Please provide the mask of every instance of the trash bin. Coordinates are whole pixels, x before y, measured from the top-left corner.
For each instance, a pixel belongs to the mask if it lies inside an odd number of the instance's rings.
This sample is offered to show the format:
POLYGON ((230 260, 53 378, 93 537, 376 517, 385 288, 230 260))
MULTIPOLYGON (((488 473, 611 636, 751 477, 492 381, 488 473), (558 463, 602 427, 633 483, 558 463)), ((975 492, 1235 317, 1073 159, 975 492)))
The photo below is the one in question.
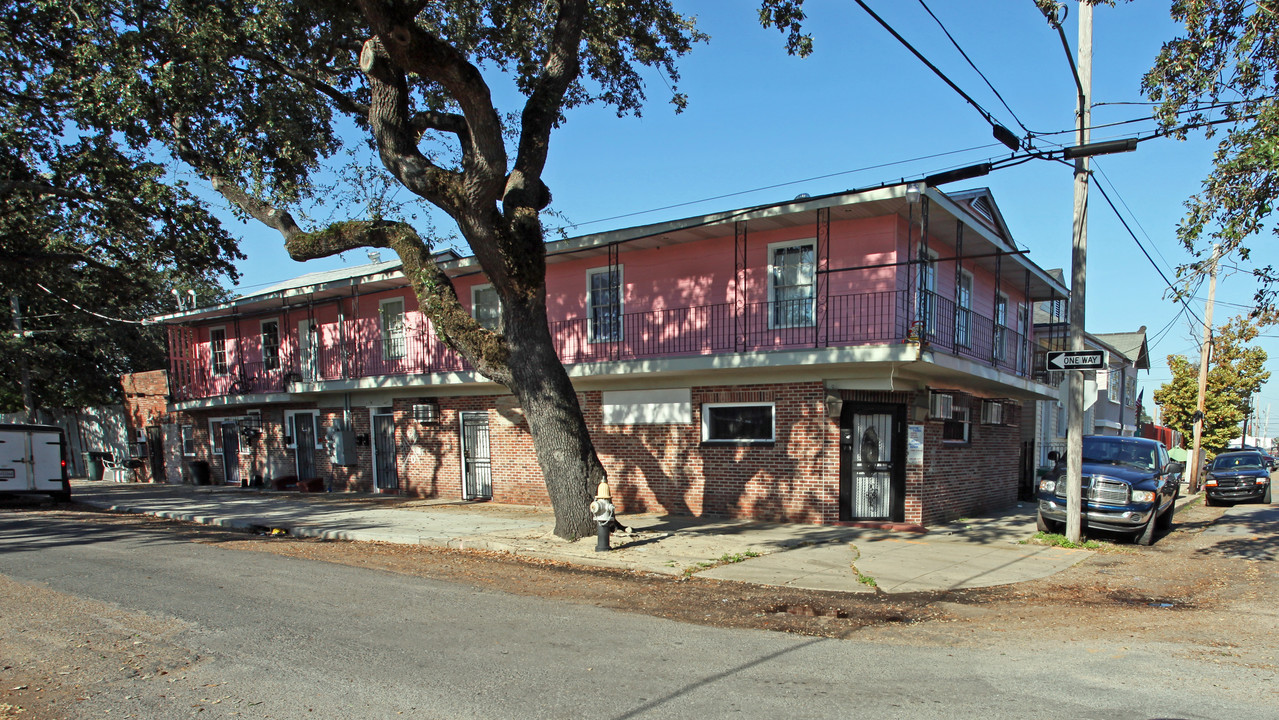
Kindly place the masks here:
POLYGON ((87 479, 94 482, 103 480, 104 474, 104 465, 103 460, 109 453, 98 451, 89 451, 83 453, 87 479))
POLYGON ((192 483, 196 485, 209 485, 211 481, 211 474, 209 462, 204 461, 192 461, 189 465, 192 483))

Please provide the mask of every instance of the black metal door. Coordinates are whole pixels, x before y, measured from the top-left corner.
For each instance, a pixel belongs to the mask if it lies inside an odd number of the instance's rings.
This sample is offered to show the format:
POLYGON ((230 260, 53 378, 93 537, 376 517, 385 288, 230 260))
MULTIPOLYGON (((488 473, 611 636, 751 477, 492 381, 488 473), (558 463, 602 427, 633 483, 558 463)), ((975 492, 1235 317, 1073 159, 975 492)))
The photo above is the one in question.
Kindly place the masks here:
POLYGON ((240 440, 237 423, 233 421, 221 423, 222 449, 222 455, 224 466, 224 483, 230 485, 241 485, 241 478, 239 455, 239 444, 240 440))
POLYGON ((374 467, 375 479, 375 487, 379 490, 395 490, 399 488, 396 458, 394 416, 387 414, 373 415, 372 425, 375 461, 374 467))
POLYGON ((869 406, 851 407, 846 405, 841 417, 840 513, 841 520, 865 520, 904 521, 905 496, 905 466, 904 406, 869 406))
POLYGON ((463 499, 490 499, 492 495, 492 484, 488 418, 486 412, 463 412, 461 416, 461 433, 463 476, 463 499))
POLYGON ((167 482, 164 454, 164 436, 160 426, 148 426, 146 430, 151 482, 167 482))
POLYGON ((315 462, 314 457, 316 431, 313 414, 307 413, 299 413, 294 416, 294 435, 297 476, 298 480, 308 480, 316 478, 315 462))

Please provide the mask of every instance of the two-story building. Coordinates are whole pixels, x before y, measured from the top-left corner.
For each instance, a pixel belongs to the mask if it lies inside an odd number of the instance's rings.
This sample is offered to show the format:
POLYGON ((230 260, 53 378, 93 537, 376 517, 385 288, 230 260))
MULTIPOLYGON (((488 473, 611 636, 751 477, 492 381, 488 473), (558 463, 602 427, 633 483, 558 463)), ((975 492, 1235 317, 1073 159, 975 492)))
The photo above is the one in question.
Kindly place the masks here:
MULTIPOLYGON (((1136 436, 1139 431, 1141 410, 1137 389, 1139 371, 1151 368, 1144 324, 1134 333, 1084 333, 1085 349, 1106 352, 1107 367, 1104 371, 1084 371, 1084 413, 1082 424, 1084 434, 1136 436)), ((1054 389, 1054 399, 1038 401, 1024 410, 1023 438, 1027 454, 1042 468, 1053 463, 1047 456, 1051 452, 1064 453, 1066 448, 1068 413, 1068 386, 1065 372, 1048 369, 1043 360, 1045 351, 1066 349, 1069 327, 1067 317, 1068 303, 1064 298, 1035 304, 1033 316, 1037 349, 1036 372, 1039 379, 1054 389)), ((1061 279, 1062 270, 1052 269, 1049 275, 1061 279)))
MULTIPOLYGON (((1032 377, 1031 304, 1066 296, 1067 289, 1016 246, 988 190, 948 193, 916 183, 786 202, 548 242, 547 303, 555 346, 569 373, 620 509, 810 522, 886 521, 928 524, 1016 502, 1019 469, 1021 403, 1054 396, 1032 377)), ((186 460, 208 463, 216 482, 273 484, 318 478, 329 489, 546 505, 548 500, 522 412, 506 389, 479 375, 440 339, 418 305, 395 260, 305 276, 222 304, 155 318, 169 330, 171 409, 179 415, 186 460)), ((478 321, 500 330, 499 301, 474 258, 445 255, 438 259, 478 321)))

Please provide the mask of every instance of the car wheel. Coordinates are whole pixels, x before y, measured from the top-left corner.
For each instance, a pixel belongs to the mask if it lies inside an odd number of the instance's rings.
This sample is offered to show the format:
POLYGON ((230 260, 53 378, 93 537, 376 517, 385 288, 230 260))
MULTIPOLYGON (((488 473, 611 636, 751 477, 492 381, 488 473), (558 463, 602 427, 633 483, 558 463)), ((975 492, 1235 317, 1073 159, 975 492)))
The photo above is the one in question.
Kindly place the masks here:
POLYGON ((1272 500, 1272 485, 1267 485, 1263 495, 1262 502, 1267 505, 1271 504, 1272 500))
POLYGON ((1157 516, 1155 524, 1158 530, 1163 531, 1167 531, 1171 529, 1173 523, 1173 519, 1175 508, 1175 496, 1174 501, 1163 514, 1157 516))
POLYGON ((1154 543, 1156 526, 1159 519, 1158 515, 1153 515, 1148 521, 1142 531, 1136 535, 1134 540, 1138 545, 1149 546, 1154 543))
POLYGON ((1058 524, 1054 521, 1049 520, 1043 517, 1041 513, 1037 513, 1037 520, 1036 525, 1039 532, 1051 534, 1059 534, 1061 529, 1058 524))
POLYGON ((61 492, 52 492, 48 494, 54 503, 69 503, 71 499, 71 495, 70 492, 63 491, 61 492))
POLYGON ((1206 495, 1205 496, 1204 502, 1206 506, 1215 506, 1218 504, 1216 500, 1210 496, 1206 495))

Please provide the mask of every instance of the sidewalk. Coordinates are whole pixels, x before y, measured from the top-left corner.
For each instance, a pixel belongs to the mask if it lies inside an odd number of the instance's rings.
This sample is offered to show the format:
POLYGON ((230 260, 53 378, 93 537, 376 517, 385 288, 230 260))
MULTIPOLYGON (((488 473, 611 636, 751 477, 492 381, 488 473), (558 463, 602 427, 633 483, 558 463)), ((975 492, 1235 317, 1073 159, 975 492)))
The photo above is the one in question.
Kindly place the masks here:
POLYGON ((497 504, 414 499, 382 495, 267 492, 220 486, 128 484, 75 480, 72 492, 76 501, 99 508, 255 531, 286 530, 291 536, 414 544, 499 551, 578 564, 675 575, 693 571, 701 577, 818 590, 895 593, 980 587, 1028 581, 1052 575, 1088 558, 1092 552, 1018 543, 1035 534, 1034 505, 1028 502, 1000 513, 931 528, 926 534, 896 533, 873 529, 645 514, 620 517, 634 532, 613 534, 611 552, 595 552, 595 537, 569 543, 552 535, 553 517, 549 509, 497 504))

